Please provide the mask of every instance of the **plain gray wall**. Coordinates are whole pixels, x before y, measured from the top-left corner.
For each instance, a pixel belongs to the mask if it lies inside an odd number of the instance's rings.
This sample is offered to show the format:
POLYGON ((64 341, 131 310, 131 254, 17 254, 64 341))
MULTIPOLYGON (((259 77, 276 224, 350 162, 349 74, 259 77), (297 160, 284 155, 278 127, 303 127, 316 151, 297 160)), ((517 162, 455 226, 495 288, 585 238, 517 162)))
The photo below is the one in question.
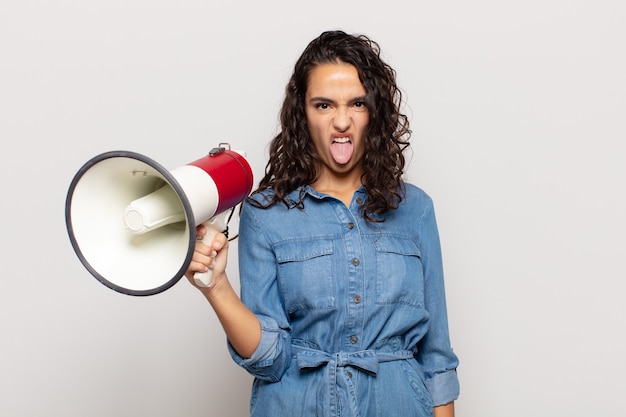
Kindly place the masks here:
MULTIPOLYGON (((83 268, 71 248, 64 221, 65 196, 73 175, 89 158, 108 150, 123 149, 142 153, 173 169, 197 158, 221 141, 246 150, 258 181, 264 170, 269 139, 274 135, 283 89, 295 60, 307 43, 323 30, 337 28, 369 35, 381 44, 385 59, 397 70, 414 133, 409 179, 424 188, 435 200, 443 247, 452 340, 460 359, 461 397, 456 404, 459 417, 626 415, 621 400, 626 390, 625 339, 626 133, 626 3, 619 0, 443 1, 403 1, 231 2, 143 0, 74 1, 19 0, 0 4, 0 137, 2 141, 2 275, 0 279, 0 415, 9 417, 214 416, 246 416, 251 379, 230 361, 219 324, 207 303, 186 281, 155 297, 136 298, 118 294, 102 286, 83 268)), ((234 244, 228 270, 237 285, 237 252, 234 244)))

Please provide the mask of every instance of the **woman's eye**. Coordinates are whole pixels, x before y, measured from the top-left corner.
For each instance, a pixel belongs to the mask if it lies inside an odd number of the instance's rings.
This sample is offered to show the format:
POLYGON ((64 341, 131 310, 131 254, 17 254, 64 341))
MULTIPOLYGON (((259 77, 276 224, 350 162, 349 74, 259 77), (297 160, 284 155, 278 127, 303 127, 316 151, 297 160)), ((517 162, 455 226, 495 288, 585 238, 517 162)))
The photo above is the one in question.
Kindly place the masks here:
POLYGON ((328 103, 318 103, 317 106, 318 109, 320 109, 324 110, 329 108, 329 107, 328 103))

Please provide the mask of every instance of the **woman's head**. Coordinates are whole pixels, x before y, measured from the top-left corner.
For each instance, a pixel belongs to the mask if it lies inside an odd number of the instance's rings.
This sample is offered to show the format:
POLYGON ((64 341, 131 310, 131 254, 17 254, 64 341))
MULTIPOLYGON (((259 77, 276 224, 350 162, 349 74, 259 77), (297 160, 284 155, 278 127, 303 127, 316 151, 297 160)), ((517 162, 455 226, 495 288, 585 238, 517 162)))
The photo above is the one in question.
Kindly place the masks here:
POLYGON ((270 144, 270 158, 260 188, 273 188, 276 193, 275 199, 287 203, 284 198, 287 193, 296 189, 300 186, 313 183, 319 174, 320 160, 311 139, 310 127, 307 122, 305 99, 313 69, 326 64, 347 64, 353 66, 365 91, 364 101, 368 111, 369 119, 363 138, 364 152, 362 158, 363 175, 362 182, 368 195, 364 214, 367 219, 374 213, 383 213, 397 206, 400 197, 401 177, 404 167, 403 149, 407 148, 410 135, 407 118, 400 111, 402 96, 396 84, 395 71, 381 59, 379 44, 362 35, 350 35, 340 31, 329 31, 310 42, 296 63, 285 92, 285 97, 280 115, 281 131, 270 144))
POLYGON ((397 126, 397 120, 384 121, 380 119, 395 114, 398 110, 400 97, 395 78, 395 71, 380 59, 380 49, 377 43, 363 35, 350 35, 340 31, 323 32, 319 37, 310 42, 296 63, 293 73, 286 89, 285 105, 289 105, 289 109, 283 108, 282 114, 288 118, 284 121, 304 121, 304 100, 311 70, 319 65, 333 63, 346 63, 354 66, 366 91, 367 105, 371 115, 370 129, 372 134, 383 136, 394 132, 397 126))

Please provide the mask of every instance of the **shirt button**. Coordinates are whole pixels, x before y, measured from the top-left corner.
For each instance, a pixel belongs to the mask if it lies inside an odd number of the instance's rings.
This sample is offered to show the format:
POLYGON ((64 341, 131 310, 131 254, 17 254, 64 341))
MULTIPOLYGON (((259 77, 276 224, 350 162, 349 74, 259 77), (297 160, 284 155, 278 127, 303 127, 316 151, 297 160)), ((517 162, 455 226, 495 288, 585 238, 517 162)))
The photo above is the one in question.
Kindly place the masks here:
POLYGON ((357 295, 355 295, 353 299, 354 303, 359 304, 361 301, 361 296, 357 295))
POLYGON ((352 376, 352 372, 348 371, 347 370, 346 375, 349 377, 347 378, 352 378, 353 374, 352 376))
POLYGON ((350 222, 351 223, 348 223, 347 227, 350 231, 351 230, 354 228, 354 223, 350 222))
POLYGON ((357 258, 353 258, 352 262, 354 266, 358 266, 360 263, 359 259, 357 258))
POLYGON ((356 201, 357 204, 362 204, 363 200, 361 197, 357 197, 355 201, 356 201))
POLYGON ((356 344, 358 341, 358 337, 356 336, 351 336, 350 341, 351 344, 356 344))

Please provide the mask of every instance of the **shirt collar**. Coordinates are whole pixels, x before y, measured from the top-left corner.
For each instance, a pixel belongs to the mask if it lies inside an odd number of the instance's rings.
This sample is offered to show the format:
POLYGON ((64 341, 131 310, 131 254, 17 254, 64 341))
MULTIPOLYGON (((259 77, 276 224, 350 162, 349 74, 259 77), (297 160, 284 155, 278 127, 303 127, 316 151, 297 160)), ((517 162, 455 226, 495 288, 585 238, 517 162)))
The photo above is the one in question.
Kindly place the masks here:
MULTIPOLYGON (((326 198, 331 197, 330 195, 316 191, 311 185, 306 185, 299 188, 292 192, 294 196, 298 196, 301 192, 319 200, 326 198)), ((356 191, 355 193, 362 195, 366 195, 365 189, 362 184, 356 191)))

